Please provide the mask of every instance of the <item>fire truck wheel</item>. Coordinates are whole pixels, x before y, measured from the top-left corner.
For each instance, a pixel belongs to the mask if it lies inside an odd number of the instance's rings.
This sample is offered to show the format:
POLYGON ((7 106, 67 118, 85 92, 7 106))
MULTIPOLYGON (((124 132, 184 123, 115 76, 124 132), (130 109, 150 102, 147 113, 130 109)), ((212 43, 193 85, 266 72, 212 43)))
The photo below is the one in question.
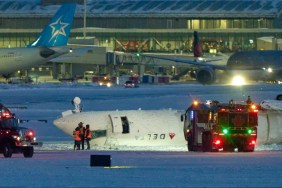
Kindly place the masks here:
POLYGON ((244 150, 244 152, 254 152, 254 149, 250 149, 248 150, 244 150))
POLYGON ((242 145, 238 147, 238 152, 253 152, 254 150, 254 148, 242 145))
POLYGON ((228 152, 234 152, 234 150, 233 146, 227 145, 223 145, 223 151, 228 152))
POLYGON ((254 148, 246 148, 242 151, 245 152, 254 152, 254 148))
POLYGON ((193 145, 191 136, 188 136, 188 151, 195 151, 193 149, 193 145))
POLYGON ((238 148, 238 152, 244 152, 245 150, 244 145, 239 145, 238 148))
POLYGON ((10 158, 12 155, 12 149, 11 144, 7 142, 8 143, 4 143, 2 147, 4 147, 2 149, 4 157, 6 158, 10 158))
POLYGON ((211 152, 212 150, 212 137, 211 132, 207 131, 209 132, 203 132, 202 137, 202 148, 203 152, 211 152))
POLYGON ((25 158, 31 158, 32 157, 34 152, 34 148, 32 147, 26 147, 24 148, 23 149, 23 154, 25 158))

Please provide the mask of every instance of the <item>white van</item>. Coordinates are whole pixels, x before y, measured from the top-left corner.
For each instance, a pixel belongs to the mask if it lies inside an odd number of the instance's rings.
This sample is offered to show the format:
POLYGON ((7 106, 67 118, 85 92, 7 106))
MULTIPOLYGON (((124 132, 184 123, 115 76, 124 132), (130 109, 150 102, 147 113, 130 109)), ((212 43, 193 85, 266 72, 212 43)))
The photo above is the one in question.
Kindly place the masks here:
POLYGON ((91 81, 94 75, 94 71, 85 71, 84 74, 84 79, 88 81, 89 79, 91 81))

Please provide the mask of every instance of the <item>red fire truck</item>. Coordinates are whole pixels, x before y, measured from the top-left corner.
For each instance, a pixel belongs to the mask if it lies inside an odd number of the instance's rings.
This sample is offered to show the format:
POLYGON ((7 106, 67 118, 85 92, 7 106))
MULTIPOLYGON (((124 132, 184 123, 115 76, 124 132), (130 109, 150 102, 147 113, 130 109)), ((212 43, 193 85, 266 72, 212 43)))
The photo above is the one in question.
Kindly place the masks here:
POLYGON ((24 157, 29 158, 33 157, 34 150, 33 146, 38 146, 41 144, 37 142, 36 143, 36 138, 35 133, 33 130, 22 127, 19 126, 19 121, 15 116, 15 115, 11 113, 9 109, 2 104, 0 102, 0 152, 3 153, 4 157, 9 158, 11 157, 13 153, 23 153, 24 157))
POLYGON ((221 150, 226 151, 234 151, 235 147, 240 152, 253 152, 255 147, 257 137, 258 115, 258 106, 253 104, 243 104, 237 103, 231 100, 229 104, 223 104, 216 101, 210 101, 207 103, 201 103, 198 101, 194 101, 192 105, 187 109, 185 114, 182 119, 184 122, 184 136, 188 143, 188 151, 202 151, 206 152, 211 151, 217 151, 221 150))

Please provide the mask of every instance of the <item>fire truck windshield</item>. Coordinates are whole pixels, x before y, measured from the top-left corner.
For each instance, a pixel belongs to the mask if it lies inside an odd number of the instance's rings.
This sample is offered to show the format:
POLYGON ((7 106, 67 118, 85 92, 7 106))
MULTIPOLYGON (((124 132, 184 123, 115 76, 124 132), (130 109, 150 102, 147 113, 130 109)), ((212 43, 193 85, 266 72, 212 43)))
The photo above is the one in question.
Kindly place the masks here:
POLYGON ((14 117, 10 117, 12 118, 1 118, 0 121, 0 128, 3 129, 14 129, 18 127, 18 120, 14 117))

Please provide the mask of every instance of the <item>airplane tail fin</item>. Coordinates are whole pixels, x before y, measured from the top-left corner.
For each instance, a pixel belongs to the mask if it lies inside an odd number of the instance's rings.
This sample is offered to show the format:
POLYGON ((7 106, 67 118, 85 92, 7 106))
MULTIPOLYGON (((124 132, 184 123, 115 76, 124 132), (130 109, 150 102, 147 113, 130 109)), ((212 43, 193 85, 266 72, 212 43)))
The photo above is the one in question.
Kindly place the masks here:
POLYGON ((199 43, 199 39, 198 32, 196 31, 194 31, 194 38, 193 45, 194 57, 201 57, 202 55, 202 51, 199 43))
POLYGON ((40 34, 36 40, 32 42, 29 46, 30 47, 36 47, 43 46, 47 47, 62 46, 66 46, 70 32, 74 16, 76 5, 75 3, 69 3, 62 5, 55 15, 44 29, 40 34))

